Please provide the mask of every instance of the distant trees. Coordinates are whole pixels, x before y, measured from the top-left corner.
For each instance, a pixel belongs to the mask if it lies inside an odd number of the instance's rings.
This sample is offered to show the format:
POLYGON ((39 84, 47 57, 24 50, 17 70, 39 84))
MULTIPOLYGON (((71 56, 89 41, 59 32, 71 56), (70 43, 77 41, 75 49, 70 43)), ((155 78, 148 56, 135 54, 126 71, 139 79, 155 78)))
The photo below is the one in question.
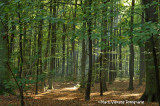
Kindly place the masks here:
POLYGON ((158 5, 158 0, 143 0, 143 7, 138 0, 127 1, 126 3, 122 0, 60 0, 62 1, 54 0, 10 0, 9 2, 6 0, 1 0, 0 3, 0 59, 0 93, 5 92, 6 80, 9 82, 10 78, 10 73, 8 65, 9 63, 14 76, 19 86, 22 98, 25 89, 29 90, 28 86, 36 87, 35 92, 37 95, 39 91, 44 89, 42 88, 53 89, 53 82, 57 80, 68 80, 80 82, 80 87, 86 90, 85 100, 89 100, 90 98, 91 85, 95 82, 100 82, 100 90, 101 96, 107 89, 107 83, 112 84, 117 77, 124 78, 122 77, 128 78, 128 72, 129 74, 130 81, 128 89, 133 91, 133 83, 134 75, 139 77, 139 85, 142 84, 144 77, 144 70, 146 74, 146 90, 141 99, 151 101, 158 97, 157 93, 159 88, 158 84, 159 78, 158 74, 159 72, 159 39, 158 34, 159 34, 158 5), (146 65, 143 63, 146 57, 146 65))

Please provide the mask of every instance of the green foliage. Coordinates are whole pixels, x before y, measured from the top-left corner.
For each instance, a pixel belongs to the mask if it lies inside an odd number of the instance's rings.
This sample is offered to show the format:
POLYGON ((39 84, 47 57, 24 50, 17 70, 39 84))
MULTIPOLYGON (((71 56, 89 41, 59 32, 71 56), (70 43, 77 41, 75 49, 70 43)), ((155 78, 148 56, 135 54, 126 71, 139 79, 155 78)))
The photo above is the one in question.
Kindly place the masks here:
MULTIPOLYGON (((92 24, 91 28, 92 32, 91 37, 93 41, 93 53, 97 58, 100 53, 100 49, 104 50, 107 48, 108 51, 112 51, 114 47, 118 47, 121 43, 123 50, 127 50, 130 43, 130 37, 133 33, 133 38, 132 40, 135 46, 143 46, 146 41, 153 35, 151 34, 158 35, 159 33, 160 23, 147 22, 143 23, 141 21, 142 16, 141 15, 144 9, 149 7, 151 5, 158 5, 157 1, 150 4, 143 6, 137 1, 136 3, 134 17, 133 31, 132 34, 130 30, 131 24, 131 5, 130 1, 126 0, 109 0, 112 2, 105 1, 108 3, 103 3, 102 1, 94 0, 91 7, 84 3, 79 5, 77 5, 77 9, 75 9, 75 4, 70 3, 70 1, 64 1, 63 0, 64 4, 58 3, 50 3, 50 0, 13 0, 9 0, 9 3, 6 3, 7 0, 0 0, 0 29, 4 30, 3 25, 4 23, 9 28, 7 32, 9 41, 9 46, 13 43, 13 49, 12 53, 10 57, 10 61, 11 67, 18 83, 23 86, 25 91, 29 89, 33 85, 37 82, 35 80, 37 76, 36 70, 42 66, 42 73, 38 75, 38 82, 44 82, 49 75, 53 76, 54 81, 64 82, 73 81, 78 81, 78 78, 74 78, 70 76, 64 78, 60 78, 62 69, 62 63, 61 61, 64 55, 66 60, 69 59, 68 63, 64 62, 66 67, 68 64, 68 68, 70 74, 74 62, 77 64, 76 69, 79 70, 81 59, 81 43, 82 39, 85 39, 86 54, 88 54, 88 27, 87 23, 91 18, 92 24), (23 49, 22 53, 23 57, 23 64, 20 63, 20 50, 19 43, 21 42, 19 37, 22 36, 23 49), (75 43, 74 50, 77 55, 77 63, 74 61, 73 63, 73 43, 75 43), (40 39, 42 47, 42 51, 39 50, 38 40, 39 36, 39 31, 43 38, 40 39), (54 57, 56 65, 54 70, 50 70, 51 65, 52 67, 51 61, 54 57), (51 55, 51 47, 53 43, 55 44, 55 55, 51 55), (22 78, 19 78, 19 74, 20 66, 23 66, 23 72, 22 78), (62 44, 65 43, 65 48, 68 48, 63 55, 62 44), (53 14, 53 8, 50 10, 51 7, 56 7, 56 12, 57 13, 53 14), (57 42, 51 42, 53 35, 56 39, 57 42), (43 61, 37 66, 37 60, 39 59, 43 61), (66 31, 64 33, 63 27, 64 23, 66 27, 66 31), (62 39, 64 35, 66 37, 63 43, 62 39), (56 28, 52 29, 54 24, 56 24, 56 28), (13 35, 14 35, 13 42, 11 42, 13 35), (51 23, 51 29, 48 28, 51 23), (41 26, 40 24, 42 20, 43 21, 41 26), (57 33, 53 34, 54 30, 57 33), (120 34, 120 28, 121 30, 121 37, 120 34), (38 53, 41 52, 41 55, 38 53), (91 8, 91 10, 87 9, 91 8), (42 28, 39 27, 42 26, 42 28)), ((13 80, 9 81, 4 81, 5 87, 6 89, 10 89, 13 91, 18 88, 13 80)), ((118 71, 118 77, 125 77, 124 70, 118 71)), ((123 52, 122 59, 127 55, 128 51, 123 52)), ((93 75, 94 79, 96 79, 97 72, 94 70, 93 75)), ((4 70, 4 65, 0 65, 0 70, 4 70)), ((139 74, 139 70, 136 70, 136 74, 139 74)), ((5 33, 1 31, 3 36, 7 33, 5 33)), ((0 46, 0 51, 4 48, 0 46)), ((88 67, 88 61, 85 66, 88 67)), ((122 63, 125 63, 124 59, 122 63)), ((3 59, 6 61, 8 59, 3 59)))

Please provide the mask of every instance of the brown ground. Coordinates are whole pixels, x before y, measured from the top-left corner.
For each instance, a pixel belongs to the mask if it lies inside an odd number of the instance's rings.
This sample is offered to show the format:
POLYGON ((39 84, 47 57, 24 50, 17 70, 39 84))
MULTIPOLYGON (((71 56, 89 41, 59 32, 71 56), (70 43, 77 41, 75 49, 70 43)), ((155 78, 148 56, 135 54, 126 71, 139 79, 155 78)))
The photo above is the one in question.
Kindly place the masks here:
MULTIPOLYGON (((139 101, 138 100, 141 96, 143 93, 145 89, 145 85, 143 83, 143 86, 138 86, 138 81, 135 81, 134 84, 134 88, 136 88, 132 91, 127 91, 128 83, 127 81, 116 81, 111 85, 107 85, 108 87, 108 91, 104 93, 104 96, 99 96, 99 84, 95 84, 93 88, 92 86, 91 96, 91 100, 89 101, 84 101, 84 93, 80 93, 75 85, 77 84, 73 83, 56 83, 55 82, 54 87, 56 89, 48 91, 44 93, 40 93, 39 95, 32 95, 33 98, 31 99, 32 98, 25 99, 25 104, 26 102, 27 106, 83 106, 99 106, 103 105, 112 106, 136 106, 158 106, 158 104, 154 103, 148 103, 138 102, 141 104, 137 104, 137 102, 136 103, 135 105, 128 102, 139 101), (118 101, 120 102, 115 102, 118 101)), ((16 97, 12 96, 1 96, 0 99, 0 106, 15 106, 19 105, 19 101, 16 97), (13 105, 8 105, 11 104, 13 105)))

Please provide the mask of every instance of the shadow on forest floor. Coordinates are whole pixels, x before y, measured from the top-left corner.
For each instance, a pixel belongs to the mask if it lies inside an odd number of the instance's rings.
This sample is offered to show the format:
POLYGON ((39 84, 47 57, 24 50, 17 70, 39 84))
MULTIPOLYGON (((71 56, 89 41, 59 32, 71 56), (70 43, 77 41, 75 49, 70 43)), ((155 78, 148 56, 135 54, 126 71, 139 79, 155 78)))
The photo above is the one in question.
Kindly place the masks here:
MULTIPOLYGON (((33 96, 32 97, 34 98, 30 99, 26 99, 25 101, 27 105, 28 106, 79 106, 83 105, 88 106, 102 106, 100 105, 114 106, 112 105, 119 106, 131 106, 134 104, 127 101, 138 101, 138 100, 141 96, 143 93, 145 89, 145 84, 142 85, 144 86, 138 86, 138 81, 135 81, 134 84, 134 90, 132 91, 127 91, 128 86, 128 82, 126 81, 115 81, 112 85, 108 85, 107 83, 108 91, 104 92, 104 96, 99 96, 99 83, 93 85, 95 86, 91 88, 91 100, 89 101, 85 101, 84 98, 85 97, 84 93, 80 93, 80 92, 77 87, 74 86, 77 84, 73 83, 60 83, 56 82, 54 85, 55 90, 51 90, 44 93, 40 93, 39 95, 33 96), (112 102, 114 101, 118 101, 125 102, 125 104, 118 102, 112 102)), ((10 97, 7 98, 6 96, 4 97, 0 97, 0 106, 2 105, 4 106, 8 106, 8 104, 15 104, 16 106, 19 104, 18 99, 10 97)), ((144 105, 141 101, 140 104, 135 104, 135 106, 158 106, 158 104, 156 103, 144 103, 144 105)))

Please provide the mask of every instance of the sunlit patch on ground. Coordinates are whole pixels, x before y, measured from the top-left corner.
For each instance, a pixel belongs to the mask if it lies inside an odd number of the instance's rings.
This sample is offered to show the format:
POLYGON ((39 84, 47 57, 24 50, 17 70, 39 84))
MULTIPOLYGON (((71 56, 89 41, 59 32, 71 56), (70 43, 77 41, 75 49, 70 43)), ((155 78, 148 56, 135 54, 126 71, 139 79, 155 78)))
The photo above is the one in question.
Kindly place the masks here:
POLYGON ((121 97, 122 97, 125 96, 123 97, 128 96, 141 96, 143 94, 139 93, 141 94, 122 94, 121 97))
MULTIPOLYGON (((107 101, 105 102, 114 101, 135 101, 139 100, 145 89, 145 86, 142 86, 138 87, 138 81, 134 82, 134 87, 136 88, 132 91, 128 91, 127 89, 128 83, 127 81, 117 81, 110 85, 107 84, 108 91, 104 92, 102 97, 101 95, 100 97, 99 88, 99 83, 95 84, 94 87, 91 88, 91 99, 90 101, 86 101, 84 100, 85 94, 83 93, 79 93, 81 92, 77 90, 79 89, 75 86, 77 84, 73 83, 55 83, 54 85, 54 89, 52 90, 48 90, 47 92, 38 94, 39 95, 34 95, 33 99, 26 99, 25 102, 28 103, 29 106, 102 106, 100 105, 104 106, 106 104, 98 103, 98 101, 107 101)), ((4 99, 3 97, 3 103, 0 104, 0 106, 2 105, 4 106, 8 106, 8 104, 18 104, 14 106, 18 106, 19 102, 19 100, 8 100, 8 98, 4 99)), ((158 106, 157 103, 146 103, 142 105, 139 106, 158 106)), ((114 105, 107 104, 107 106, 112 106, 114 105)), ((117 106, 116 104, 115 106, 117 106)), ((122 106, 124 106, 123 104, 122 106)))
POLYGON ((60 91, 74 91, 78 89, 78 87, 74 87, 76 86, 72 87, 69 87, 61 89, 60 91))

